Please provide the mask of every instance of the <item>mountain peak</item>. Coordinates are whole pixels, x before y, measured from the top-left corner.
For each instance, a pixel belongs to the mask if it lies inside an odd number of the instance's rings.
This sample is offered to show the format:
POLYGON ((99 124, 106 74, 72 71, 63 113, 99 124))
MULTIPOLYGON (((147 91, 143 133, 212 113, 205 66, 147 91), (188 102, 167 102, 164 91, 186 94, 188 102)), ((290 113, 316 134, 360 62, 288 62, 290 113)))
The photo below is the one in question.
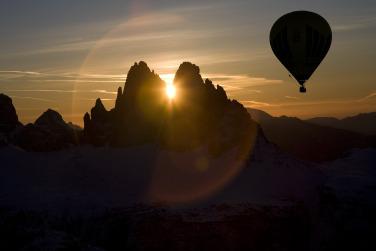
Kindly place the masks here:
MULTIPOLYGON (((146 78, 151 77, 149 76, 154 75, 153 73, 148 66, 144 61, 140 61, 139 63, 135 62, 134 64, 130 69, 128 73, 126 83, 138 82, 136 83, 138 83, 146 78)), ((124 90, 126 88, 125 86, 124 90)))
POLYGON ((62 117, 58 112, 51 109, 47 109, 33 124, 30 123, 16 131, 14 138, 14 143, 19 146, 26 150, 31 151, 53 151, 63 149, 70 146, 78 144, 78 141, 74 130, 70 125, 66 123, 62 117))
POLYGON ((18 122, 18 117, 15 109, 12 102, 12 99, 8 96, 4 94, 0 94, 0 132, 4 132, 7 133, 13 130, 22 123, 18 122))
POLYGON ((52 125, 52 124, 56 125, 65 126, 66 124, 62 117, 57 111, 50 109, 49 109, 46 111, 38 118, 37 119, 34 124, 37 126, 44 127, 48 127, 52 125))
POLYGON ((151 71, 147 64, 143 61, 139 61, 138 64, 136 61, 134 64, 130 69, 128 75, 132 75, 135 72, 151 72, 151 71))
POLYGON ((179 67, 175 75, 174 82, 178 86, 182 87, 186 87, 188 85, 196 85, 202 84, 204 83, 200 74, 200 68, 196 65, 192 63, 188 62, 183 62, 179 67))

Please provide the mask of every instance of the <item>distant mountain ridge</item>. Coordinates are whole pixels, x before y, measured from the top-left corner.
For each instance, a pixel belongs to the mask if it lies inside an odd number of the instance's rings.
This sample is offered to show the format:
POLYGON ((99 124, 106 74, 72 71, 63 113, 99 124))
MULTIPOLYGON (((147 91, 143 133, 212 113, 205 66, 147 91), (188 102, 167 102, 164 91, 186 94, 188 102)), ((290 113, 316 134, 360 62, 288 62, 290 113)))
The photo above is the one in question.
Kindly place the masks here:
POLYGON ((376 111, 371 113, 362 113, 354 116, 348 117, 341 119, 330 117, 320 117, 312 118, 305 121, 315 124, 327 126, 335 128, 344 129, 350 131, 361 133, 367 135, 376 135, 376 111))
POLYGON ((322 162, 336 159, 342 156, 353 148, 359 148, 376 147, 376 136, 366 136, 356 132, 315 124, 293 117, 282 116, 280 117, 274 117, 261 110, 248 108, 248 112, 250 113, 252 118, 260 124, 267 139, 271 142, 275 144, 280 148, 285 151, 306 160, 322 162))

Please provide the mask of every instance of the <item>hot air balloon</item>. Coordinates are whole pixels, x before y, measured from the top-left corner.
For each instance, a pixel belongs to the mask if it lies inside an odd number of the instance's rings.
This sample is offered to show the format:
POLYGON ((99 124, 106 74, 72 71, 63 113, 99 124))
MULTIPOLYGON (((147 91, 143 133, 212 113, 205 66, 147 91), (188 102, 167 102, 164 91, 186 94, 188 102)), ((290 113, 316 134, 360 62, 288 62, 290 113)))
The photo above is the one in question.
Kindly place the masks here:
POLYGON ((297 81, 300 85, 300 92, 306 92, 305 83, 308 80, 324 58, 329 50, 332 39, 332 34, 330 26, 324 18, 315 13, 307 11, 294 11, 279 18, 274 24, 270 32, 270 45, 275 55, 297 81))

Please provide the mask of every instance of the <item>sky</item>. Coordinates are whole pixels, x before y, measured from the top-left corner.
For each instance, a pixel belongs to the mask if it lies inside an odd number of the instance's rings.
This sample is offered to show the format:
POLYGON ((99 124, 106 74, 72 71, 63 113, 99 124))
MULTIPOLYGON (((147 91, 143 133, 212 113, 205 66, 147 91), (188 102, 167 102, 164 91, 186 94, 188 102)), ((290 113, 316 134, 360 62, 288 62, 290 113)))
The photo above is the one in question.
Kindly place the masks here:
POLYGON ((280 0, 184 1, 132 0, 128 1, 70 0, 55 1, 47 0, 2 0, 0 11, 0 92, 11 96, 22 123, 32 122, 49 107, 63 114, 64 119, 82 125, 83 114, 93 106, 97 97, 101 98, 108 109, 113 107, 118 86, 123 86, 129 68, 137 61, 143 60, 168 83, 182 62, 189 61, 199 66, 203 77, 212 79, 214 84, 222 85, 231 99, 237 99, 245 106, 263 110, 275 116, 287 115, 305 119, 320 116, 347 117, 358 113, 376 111, 376 80, 375 76, 376 42, 376 0, 319 0, 313 1, 299 0, 280 0), (281 16, 294 10, 308 10, 318 13, 328 21, 333 31, 333 40, 331 48, 325 59, 307 83, 307 94, 299 93, 297 84, 273 54, 269 42, 269 33, 273 23, 281 16))

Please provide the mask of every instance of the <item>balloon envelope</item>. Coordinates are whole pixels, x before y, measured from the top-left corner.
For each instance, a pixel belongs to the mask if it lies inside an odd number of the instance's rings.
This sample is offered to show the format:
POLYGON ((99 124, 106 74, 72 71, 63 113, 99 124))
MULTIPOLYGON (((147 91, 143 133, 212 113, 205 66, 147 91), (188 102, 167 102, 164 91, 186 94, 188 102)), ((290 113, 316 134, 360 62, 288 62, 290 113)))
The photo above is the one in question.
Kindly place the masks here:
POLYGON ((305 11, 294 11, 279 18, 274 24, 270 32, 270 45, 275 55, 301 85, 303 85, 310 77, 319 65, 326 55, 330 47, 332 39, 332 34, 331 29, 327 21, 322 17, 316 13, 305 11))

